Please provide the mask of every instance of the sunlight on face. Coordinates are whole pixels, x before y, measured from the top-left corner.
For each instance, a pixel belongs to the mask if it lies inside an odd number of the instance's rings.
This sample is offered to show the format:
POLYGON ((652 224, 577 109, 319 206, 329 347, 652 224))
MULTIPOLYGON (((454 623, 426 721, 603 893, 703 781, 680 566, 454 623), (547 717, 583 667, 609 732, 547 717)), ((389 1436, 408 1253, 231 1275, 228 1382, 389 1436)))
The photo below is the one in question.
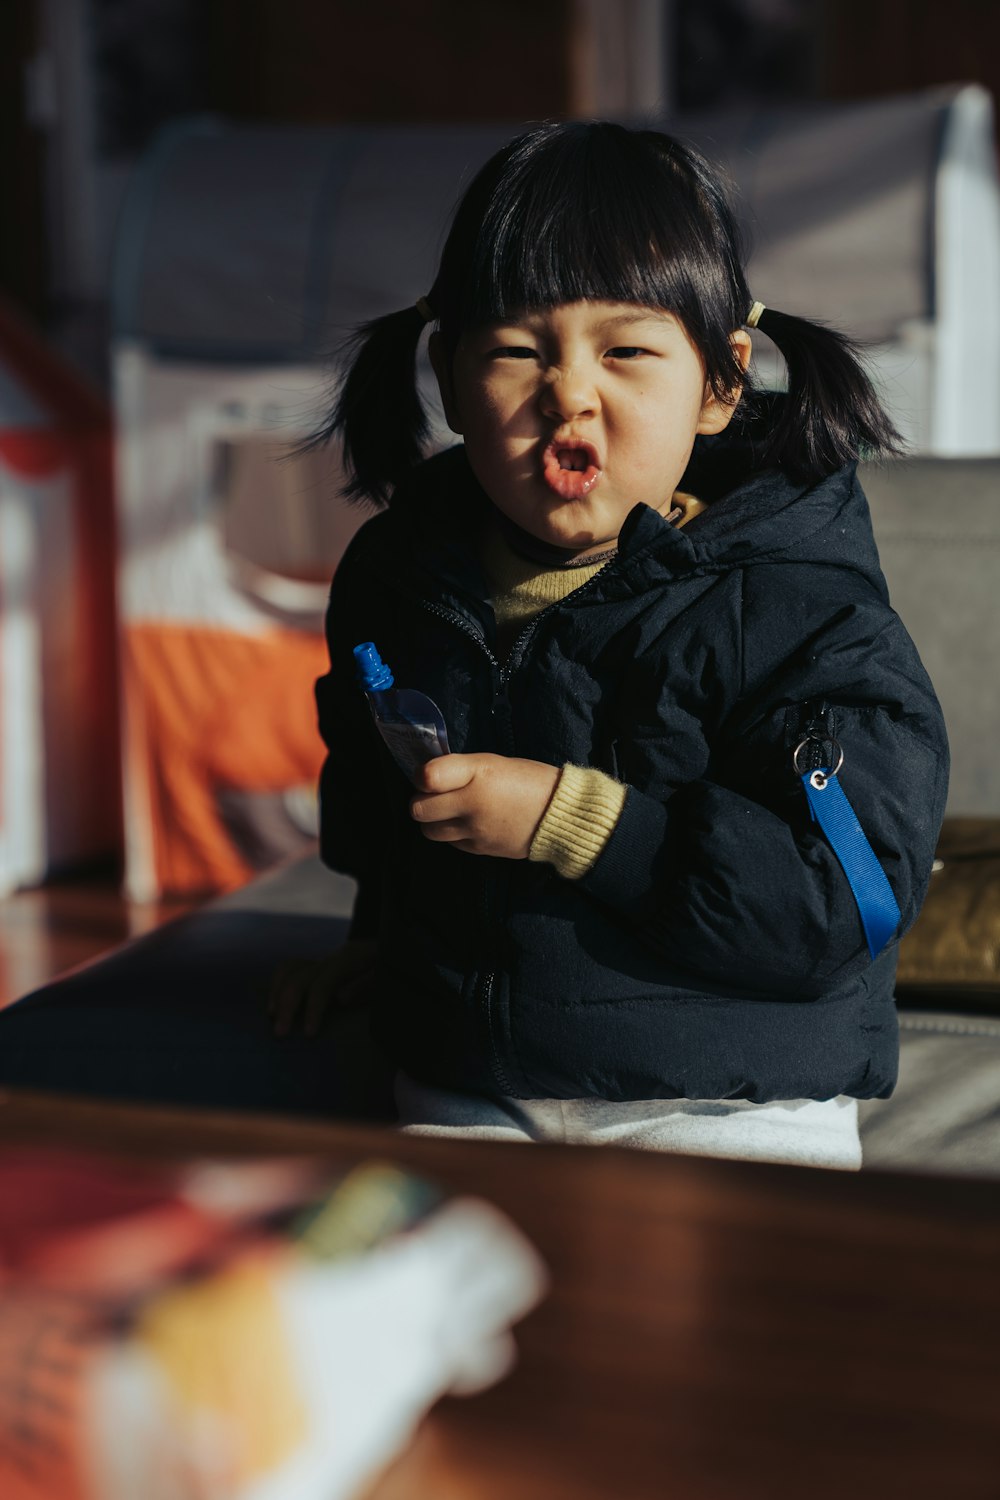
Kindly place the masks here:
MULTIPOLYGON (((580 555, 613 544, 629 511, 640 501, 665 514, 686 466, 696 434, 721 431, 734 408, 718 401, 707 387, 703 360, 678 319, 665 311, 610 301, 581 301, 524 313, 512 321, 481 326, 462 335, 451 370, 447 368, 439 338, 430 348, 450 426, 463 435, 472 471, 499 510, 536 538, 580 555)), ((749 338, 741 332, 733 335, 737 354, 749 356, 749 338)))

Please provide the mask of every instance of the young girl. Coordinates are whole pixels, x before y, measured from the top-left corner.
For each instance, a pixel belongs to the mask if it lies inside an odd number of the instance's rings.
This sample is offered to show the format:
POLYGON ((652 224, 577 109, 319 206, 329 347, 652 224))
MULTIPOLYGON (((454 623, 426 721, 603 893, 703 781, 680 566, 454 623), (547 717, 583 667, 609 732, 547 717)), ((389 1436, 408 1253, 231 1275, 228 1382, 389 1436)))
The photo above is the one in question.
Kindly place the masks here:
POLYGON ((321 729, 329 752, 322 779, 322 857, 359 881, 349 945, 277 1006, 282 1030, 302 1003, 314 1025, 327 997, 351 998, 374 964, 374 1031, 396 1065, 401 1123, 438 1134, 620 1143, 749 1158, 858 1167, 857 1099, 890 1094, 896 1077, 895 941, 918 913, 946 797, 947 748, 939 707, 912 643, 889 604, 854 460, 896 448, 896 436, 848 342, 830 330, 754 303, 742 268, 736 224, 717 177, 696 154, 665 135, 601 122, 532 128, 492 157, 461 200, 428 296, 361 329, 357 354, 321 439, 341 433, 354 496, 387 507, 360 530, 336 573, 327 617, 331 670, 317 685, 321 729), (429 762, 410 786, 382 746, 357 683, 351 648, 374 640, 401 685, 424 690, 443 709, 453 753, 429 762), (421 463, 425 424, 415 385, 415 353, 425 322, 434 323, 429 350, 448 422, 465 443, 421 463), (756 393, 747 372, 754 325, 774 340, 788 364, 788 395, 756 393), (839 760, 854 844, 836 852, 806 783, 826 789, 839 760), (887 893, 893 915, 878 941, 868 931, 855 856, 887 893))

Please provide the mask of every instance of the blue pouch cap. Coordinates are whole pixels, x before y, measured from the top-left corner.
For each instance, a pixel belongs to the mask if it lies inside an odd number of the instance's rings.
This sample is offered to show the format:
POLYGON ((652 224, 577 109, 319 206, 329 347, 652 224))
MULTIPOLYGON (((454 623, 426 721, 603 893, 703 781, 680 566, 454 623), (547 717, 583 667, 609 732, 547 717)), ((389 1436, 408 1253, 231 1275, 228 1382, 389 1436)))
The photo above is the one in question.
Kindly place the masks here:
POLYGON ((393 686, 394 678, 390 669, 382 660, 374 642, 365 642, 356 646, 353 650, 359 681, 366 691, 383 691, 393 686))

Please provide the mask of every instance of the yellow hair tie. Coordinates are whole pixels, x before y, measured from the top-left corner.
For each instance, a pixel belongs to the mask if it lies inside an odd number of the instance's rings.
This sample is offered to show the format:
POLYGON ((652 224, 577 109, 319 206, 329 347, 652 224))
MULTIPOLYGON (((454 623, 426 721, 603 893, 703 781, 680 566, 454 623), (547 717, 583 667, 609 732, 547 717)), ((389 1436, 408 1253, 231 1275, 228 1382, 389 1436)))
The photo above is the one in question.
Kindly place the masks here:
POLYGON ((760 318, 765 310, 765 304, 759 301, 754 301, 745 322, 747 327, 754 328, 758 326, 760 318))
POLYGON ((421 296, 416 301, 415 306, 426 324, 436 320, 436 315, 426 297, 421 296))

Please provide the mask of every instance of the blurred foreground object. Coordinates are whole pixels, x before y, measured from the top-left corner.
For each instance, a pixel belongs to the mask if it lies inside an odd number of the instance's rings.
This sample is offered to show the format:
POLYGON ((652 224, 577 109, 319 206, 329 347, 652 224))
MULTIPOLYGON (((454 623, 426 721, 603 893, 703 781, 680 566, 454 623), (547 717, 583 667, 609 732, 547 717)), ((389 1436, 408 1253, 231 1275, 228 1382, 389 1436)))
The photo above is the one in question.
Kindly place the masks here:
POLYGON ((484 1389, 508 1371, 514 1356, 508 1326, 540 1299, 545 1279, 539 1260, 505 1218, 486 1203, 464 1198, 446 1202, 424 1181, 383 1162, 323 1171, 313 1162, 190 1163, 171 1169, 22 1149, 0 1158, 0 1491, 7 1500, 257 1500, 294 1494, 297 1500, 347 1500, 394 1457, 438 1395, 484 1389))
POLYGON ((111 423, 109 410, 7 306, 0 302, 0 895, 40 881, 50 872, 117 852, 120 842, 118 723, 114 606, 114 560, 111 423))

